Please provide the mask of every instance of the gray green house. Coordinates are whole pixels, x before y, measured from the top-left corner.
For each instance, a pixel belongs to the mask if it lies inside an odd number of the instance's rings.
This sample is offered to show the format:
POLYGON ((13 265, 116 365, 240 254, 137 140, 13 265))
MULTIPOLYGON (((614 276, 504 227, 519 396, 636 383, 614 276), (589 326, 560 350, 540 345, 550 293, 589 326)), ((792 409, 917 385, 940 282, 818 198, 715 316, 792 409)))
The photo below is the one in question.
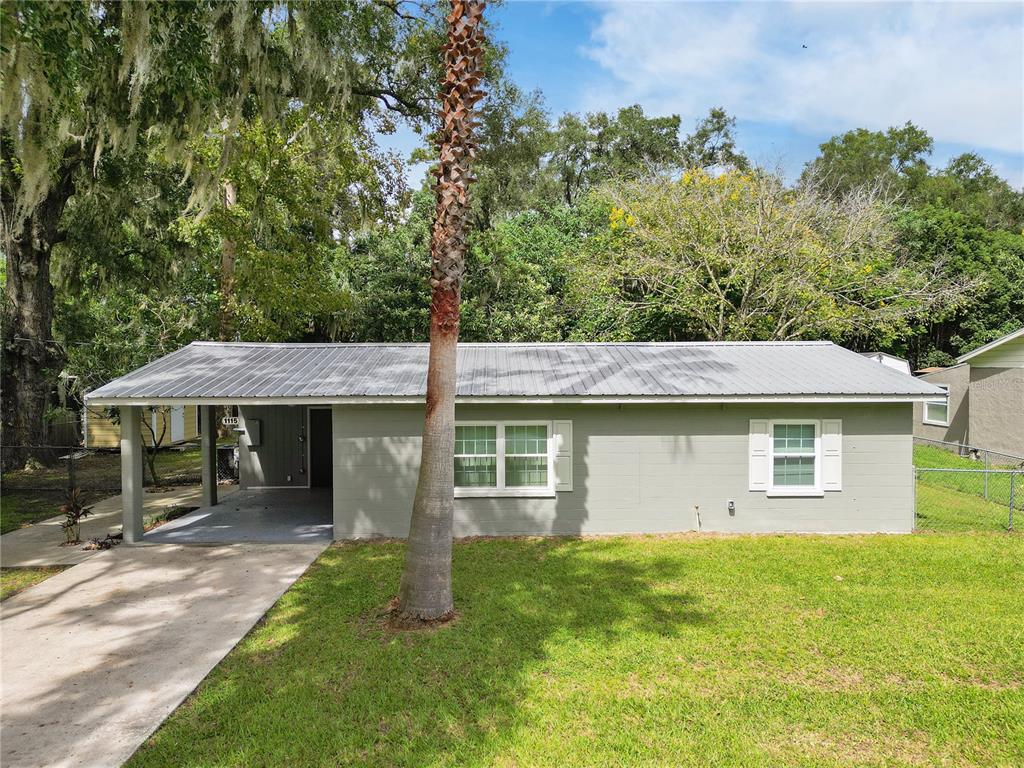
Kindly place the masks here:
MULTIPOLYGON (((455 457, 456 535, 656 533, 686 531, 759 532, 909 532, 914 524, 912 441, 915 405, 944 397, 942 389, 827 342, 740 343, 462 344, 459 349, 455 457)), ((205 502, 217 504, 211 422, 217 406, 237 406, 241 490, 233 495, 284 491, 297 509, 305 493, 330 499, 334 538, 406 535, 418 471, 427 353, 423 344, 270 344, 197 342, 91 392, 89 404, 121 408, 125 530, 128 541, 141 539, 140 447, 133 424, 141 407, 160 404, 200 406, 203 421, 205 502)))

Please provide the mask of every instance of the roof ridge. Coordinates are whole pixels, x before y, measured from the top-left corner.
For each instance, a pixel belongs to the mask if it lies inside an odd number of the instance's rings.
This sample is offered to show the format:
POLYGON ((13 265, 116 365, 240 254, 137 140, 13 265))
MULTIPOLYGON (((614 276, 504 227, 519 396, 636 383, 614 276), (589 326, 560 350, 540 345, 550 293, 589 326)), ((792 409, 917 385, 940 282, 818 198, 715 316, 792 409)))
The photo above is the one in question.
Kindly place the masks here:
MULTIPOLYGON (((696 346, 837 346, 833 342, 825 340, 797 340, 793 341, 658 341, 568 342, 564 341, 550 342, 459 342, 459 346, 470 347, 533 347, 616 347, 627 346, 631 347, 650 346, 673 347, 696 346)), ((319 348, 328 347, 426 347, 430 342, 280 342, 196 340, 188 345, 207 346, 319 348)))

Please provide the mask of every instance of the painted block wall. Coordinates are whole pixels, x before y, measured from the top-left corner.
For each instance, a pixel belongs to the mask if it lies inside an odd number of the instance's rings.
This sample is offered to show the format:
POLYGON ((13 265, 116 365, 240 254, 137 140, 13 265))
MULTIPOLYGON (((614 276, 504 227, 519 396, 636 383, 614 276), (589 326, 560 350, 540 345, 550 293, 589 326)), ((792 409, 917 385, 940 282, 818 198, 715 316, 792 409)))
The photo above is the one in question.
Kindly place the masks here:
MULTIPOLYGON (((458 406, 458 420, 572 419, 574 490, 548 498, 466 498, 456 500, 455 535, 655 533, 695 530, 737 532, 908 532, 913 529, 912 405, 906 404, 784 405, 544 405, 458 406), (843 490, 812 498, 772 497, 748 490, 749 419, 755 418, 839 418, 843 420, 843 490), (733 515, 726 508, 730 498, 737 504, 733 515)), ((334 406, 334 537, 406 536, 417 478, 423 406, 334 406)))

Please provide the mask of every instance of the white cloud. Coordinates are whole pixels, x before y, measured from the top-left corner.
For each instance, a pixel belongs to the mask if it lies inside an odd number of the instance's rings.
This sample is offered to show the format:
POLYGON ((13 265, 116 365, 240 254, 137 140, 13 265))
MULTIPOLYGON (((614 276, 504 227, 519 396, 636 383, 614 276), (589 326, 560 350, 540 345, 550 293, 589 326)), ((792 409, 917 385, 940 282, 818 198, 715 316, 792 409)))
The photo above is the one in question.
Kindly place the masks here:
POLYGON ((862 126, 877 130, 910 120, 926 129, 936 140, 1017 153, 1024 151, 1024 5, 964 3, 895 4, 867 3, 844 5, 820 3, 634 3, 621 1, 596 5, 599 19, 585 53, 606 71, 607 78, 583 90, 584 109, 609 109, 625 103, 642 102, 650 111, 678 113, 691 119, 717 104, 741 119, 777 123, 808 132, 834 132, 862 126))

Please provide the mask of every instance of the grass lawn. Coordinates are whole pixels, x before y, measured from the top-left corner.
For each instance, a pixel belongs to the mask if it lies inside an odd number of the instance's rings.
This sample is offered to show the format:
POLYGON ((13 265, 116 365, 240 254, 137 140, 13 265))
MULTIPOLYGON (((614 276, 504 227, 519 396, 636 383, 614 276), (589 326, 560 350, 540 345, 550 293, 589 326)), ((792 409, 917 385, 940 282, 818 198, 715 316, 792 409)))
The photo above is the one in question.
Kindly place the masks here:
POLYGON ((66 566, 50 566, 48 567, 16 568, 6 568, 0 569, 0 601, 4 600, 25 589, 43 581, 51 576, 64 570, 66 566))
POLYGON ((1024 764, 1024 538, 1003 534, 930 534, 869 537, 680 537, 468 541, 455 544, 454 567, 458 622, 435 631, 392 635, 381 621, 381 611, 396 591, 404 549, 401 543, 346 544, 329 549, 128 764, 132 766, 488 766, 673 765, 702 766, 947 766, 1024 764))
MULTIPOLYGON (((1008 505, 988 501, 976 494, 954 490, 940 483, 929 482, 922 479, 917 483, 916 528, 922 531, 994 531, 1004 532, 1008 530, 1009 519, 1008 505)), ((1014 525, 1016 531, 1024 530, 1024 511, 1015 506, 1014 525)), ((1024 507, 1024 474, 1018 483, 1022 489, 1020 499, 1024 507)))
MULTIPOLYGON (((1007 530, 1011 483, 1010 474, 990 474, 987 483, 982 472, 918 472, 917 492, 918 496, 917 517, 918 528, 936 530, 1007 530)), ((977 470, 986 468, 983 463, 934 446, 914 445, 914 466, 920 468, 968 469, 977 470)), ((1024 471, 1016 475, 1014 492, 1015 509, 1018 513, 1024 505, 1024 471)), ((992 469, 1011 469, 1012 465, 992 465, 992 469)), ((1024 521, 1024 514, 1019 514, 1017 522, 1018 528, 1024 521)))
MULTIPOLYGON (((58 461, 52 466, 30 471, 20 470, 4 473, 2 477, 2 497, 0 501, 0 535, 59 514, 59 507, 63 504, 68 483, 66 463, 58 461)), ((87 505, 119 493, 121 476, 120 454, 112 452, 92 452, 75 461, 76 482, 82 490, 87 505)), ((165 485, 182 485, 200 482, 201 462, 198 449, 192 450, 165 450, 158 453, 156 461, 158 475, 165 485)), ((150 485, 148 465, 144 471, 145 485, 150 485)))

